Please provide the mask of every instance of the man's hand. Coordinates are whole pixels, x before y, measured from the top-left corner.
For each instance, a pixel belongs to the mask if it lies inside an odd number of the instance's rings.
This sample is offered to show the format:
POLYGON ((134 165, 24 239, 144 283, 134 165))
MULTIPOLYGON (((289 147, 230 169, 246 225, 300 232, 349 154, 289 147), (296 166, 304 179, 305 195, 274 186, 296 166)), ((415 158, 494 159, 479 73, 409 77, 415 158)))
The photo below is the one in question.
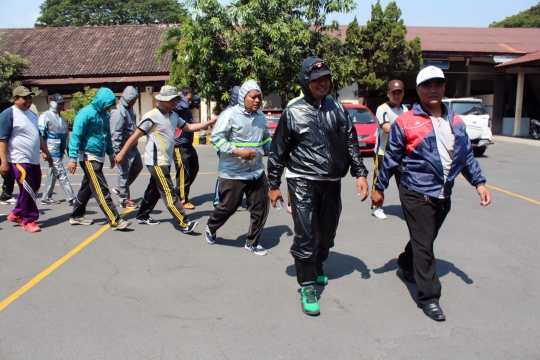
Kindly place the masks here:
POLYGON ((255 150, 250 148, 245 148, 247 149, 236 149, 237 153, 237 155, 241 158, 245 160, 253 160, 256 156, 256 152, 255 150))
POLYGON ((120 165, 123 163, 124 159, 124 154, 121 150, 118 154, 117 152, 115 159, 117 164, 120 165))
POLYGON ((42 158, 49 163, 49 166, 52 167, 53 165, 53 161, 52 156, 48 153, 42 152, 41 155, 42 153, 42 158))
POLYGON ((7 162, 5 163, 0 164, 0 175, 5 178, 6 177, 8 176, 10 171, 9 165, 7 162))
POLYGON ((368 196, 369 192, 368 185, 366 177, 360 176, 362 177, 357 178, 357 191, 359 196, 361 196, 361 202, 365 201, 368 196))
POLYGON ((109 157, 110 161, 110 165, 111 164, 109 168, 112 169, 114 168, 116 163, 116 159, 115 155, 110 155, 109 157))
POLYGON ((75 161, 70 161, 68 165, 68 171, 72 174, 74 174, 76 172, 77 166, 77 162, 75 161))
POLYGON ((277 200, 281 200, 282 204, 284 201, 280 189, 275 189, 277 190, 269 190, 268 195, 269 198, 273 207, 275 208, 276 206, 276 202, 277 200))
POLYGON ((486 206, 490 204, 491 202, 491 194, 489 190, 488 190, 486 186, 482 185, 482 186, 477 187, 477 193, 479 194, 481 201, 481 206, 486 206))
POLYGON ((384 200, 384 192, 380 190, 376 189, 375 188, 372 192, 371 197, 373 204, 378 207, 382 207, 384 200))
POLYGON ((220 116, 215 115, 217 116, 212 117, 212 119, 206 122, 207 126, 208 127, 214 125, 217 121, 219 117, 220 116))

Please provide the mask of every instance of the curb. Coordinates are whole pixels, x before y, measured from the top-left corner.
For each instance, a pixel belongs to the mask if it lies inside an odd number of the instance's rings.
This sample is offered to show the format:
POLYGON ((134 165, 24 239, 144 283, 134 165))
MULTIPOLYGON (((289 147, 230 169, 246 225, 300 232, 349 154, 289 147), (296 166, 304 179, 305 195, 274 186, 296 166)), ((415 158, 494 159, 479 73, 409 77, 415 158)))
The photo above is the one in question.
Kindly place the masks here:
POLYGON ((519 137, 500 135, 493 135, 492 137, 492 141, 497 142, 497 141, 522 144, 533 146, 540 147, 540 140, 537 140, 529 138, 519 137))

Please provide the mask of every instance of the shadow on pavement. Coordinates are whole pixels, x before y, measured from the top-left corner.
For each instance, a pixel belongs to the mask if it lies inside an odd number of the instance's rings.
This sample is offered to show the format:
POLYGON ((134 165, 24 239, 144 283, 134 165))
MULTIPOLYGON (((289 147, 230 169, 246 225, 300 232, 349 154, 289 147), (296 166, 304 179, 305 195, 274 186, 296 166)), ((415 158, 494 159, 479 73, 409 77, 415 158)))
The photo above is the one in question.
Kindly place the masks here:
MULTIPOLYGON (((40 218, 36 223, 41 227, 46 228, 55 226, 63 223, 67 223, 69 220, 71 213, 73 209, 72 207, 66 207, 66 209, 67 209, 65 214, 54 217, 46 218, 40 217, 40 218)), ((96 212, 95 211, 87 210, 85 214, 85 216, 96 214, 96 212)), ((97 222, 96 219, 93 219, 95 224, 97 222)))
MULTIPOLYGON (((412 299, 417 303, 418 297, 416 284, 408 283, 403 277, 403 273, 399 268, 397 262, 397 257, 389 261, 381 267, 373 270, 374 274, 380 274, 392 271, 396 271, 396 274, 399 278, 406 286, 411 295, 412 299)), ((469 285, 473 284, 473 281, 465 272, 458 268, 452 263, 441 259, 436 259, 436 270, 439 277, 447 276, 449 273, 453 273, 460 278, 467 284, 469 285)))
MULTIPOLYGON (((353 273, 355 271, 360 272, 362 279, 366 280, 371 277, 370 270, 363 261, 353 256, 330 251, 328 259, 324 263, 324 272, 328 277, 329 281, 334 280, 353 273)), ((296 272, 294 264, 288 266, 286 269, 286 274, 292 277, 296 277, 296 272)), ((315 285, 319 299, 321 298, 326 286, 315 285)))
POLYGON ((405 221, 405 220, 401 205, 389 205, 387 206, 383 206, 383 209, 386 215, 399 217, 401 219, 405 221))
MULTIPOLYGON (((363 261, 353 256, 330 251, 328 259, 324 263, 324 270, 329 280, 333 280, 338 279, 344 276, 349 275, 356 271, 360 272, 362 279, 368 279, 371 277, 370 270, 363 261)), ((294 264, 286 267, 286 274, 292 277, 296 277, 296 272, 294 264)), ((293 259, 291 255, 291 262, 293 259)))
MULTIPOLYGON (((283 234, 290 236, 294 235, 289 226, 283 225, 279 225, 277 226, 269 227, 264 229, 261 235, 260 239, 260 243, 264 248, 269 249, 276 247, 280 243, 280 239, 283 234)), ((216 245, 220 245, 236 247, 245 247, 245 234, 240 235, 237 239, 233 240, 229 240, 219 237, 219 229, 217 238, 216 245)))
POLYGON ((211 204, 214 200, 214 193, 212 192, 213 193, 202 194, 204 195, 199 195, 195 197, 193 197, 188 201, 190 202, 194 205, 196 206, 200 206, 205 203, 207 202, 211 202, 211 204))

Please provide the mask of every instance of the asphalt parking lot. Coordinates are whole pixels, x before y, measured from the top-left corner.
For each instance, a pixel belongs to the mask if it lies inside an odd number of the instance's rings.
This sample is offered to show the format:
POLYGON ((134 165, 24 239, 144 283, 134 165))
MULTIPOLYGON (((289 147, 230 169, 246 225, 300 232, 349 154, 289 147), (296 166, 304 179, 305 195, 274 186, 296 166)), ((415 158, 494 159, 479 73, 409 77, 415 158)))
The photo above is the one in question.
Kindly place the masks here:
MULTIPOLYGON (((71 226, 67 222, 71 208, 65 203, 40 207, 42 233, 29 234, 5 219, 12 207, 0 205, 0 359, 419 359, 536 359, 540 357, 540 267, 537 260, 540 248, 534 225, 540 221, 540 141, 494 137, 495 143, 479 161, 488 180, 493 199, 491 205, 483 209, 475 190, 462 178, 456 180, 451 210, 435 244, 437 268, 443 287, 441 303, 448 320, 440 324, 429 319, 415 306, 416 286, 403 282, 395 260, 407 242, 408 234, 394 185, 386 193, 387 220, 377 220, 370 215, 369 202, 359 203, 354 178, 346 177, 342 185, 343 210, 336 241, 325 267, 330 280, 326 287, 319 287, 321 315, 313 318, 302 314, 292 258, 289 252, 293 231, 291 215, 271 209, 261 242, 269 251, 263 258, 243 249, 245 235, 250 216, 242 207, 219 232, 217 244, 209 246, 204 239, 205 224, 211 212, 217 165, 215 151, 209 146, 198 146, 201 169, 192 189, 192 201, 197 208, 188 212, 189 218, 200 222, 193 235, 180 234, 164 204, 160 202, 152 216, 163 222, 157 226, 133 224, 129 231, 111 231, 94 199, 90 202, 87 215, 96 222, 91 226, 71 226)), ((150 177, 146 168, 132 187, 134 198, 139 201, 150 177)), ((70 179, 76 191, 83 175, 80 169, 70 179)), ((105 170, 111 188, 116 182, 116 169, 105 170)), ((137 210, 123 214, 127 220, 133 220, 137 210)), ((364 160, 370 172, 374 168, 371 158, 364 160)), ((59 186, 55 199, 62 199, 59 186)))

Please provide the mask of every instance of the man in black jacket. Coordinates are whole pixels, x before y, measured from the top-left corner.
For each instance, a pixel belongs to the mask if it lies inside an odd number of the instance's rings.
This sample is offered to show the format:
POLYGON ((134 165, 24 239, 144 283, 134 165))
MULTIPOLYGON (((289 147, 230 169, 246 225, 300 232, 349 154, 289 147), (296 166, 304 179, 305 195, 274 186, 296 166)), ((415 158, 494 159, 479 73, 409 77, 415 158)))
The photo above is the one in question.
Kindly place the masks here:
POLYGON ((286 108, 281 117, 272 141, 268 162, 269 197, 274 207, 283 200, 280 188, 282 174, 285 168, 295 230, 295 235, 290 254, 294 257, 298 283, 302 286, 301 297, 303 313, 317 316, 320 312, 314 284, 327 285, 328 279, 323 270, 323 262, 327 259, 330 249, 333 245, 342 208, 341 199, 341 178, 345 176, 349 168, 352 176, 357 177, 357 190, 363 202, 368 196, 367 170, 360 155, 356 130, 344 106, 327 95, 330 89, 332 73, 327 65, 321 59, 313 57, 304 60, 299 79, 305 96, 286 108))

